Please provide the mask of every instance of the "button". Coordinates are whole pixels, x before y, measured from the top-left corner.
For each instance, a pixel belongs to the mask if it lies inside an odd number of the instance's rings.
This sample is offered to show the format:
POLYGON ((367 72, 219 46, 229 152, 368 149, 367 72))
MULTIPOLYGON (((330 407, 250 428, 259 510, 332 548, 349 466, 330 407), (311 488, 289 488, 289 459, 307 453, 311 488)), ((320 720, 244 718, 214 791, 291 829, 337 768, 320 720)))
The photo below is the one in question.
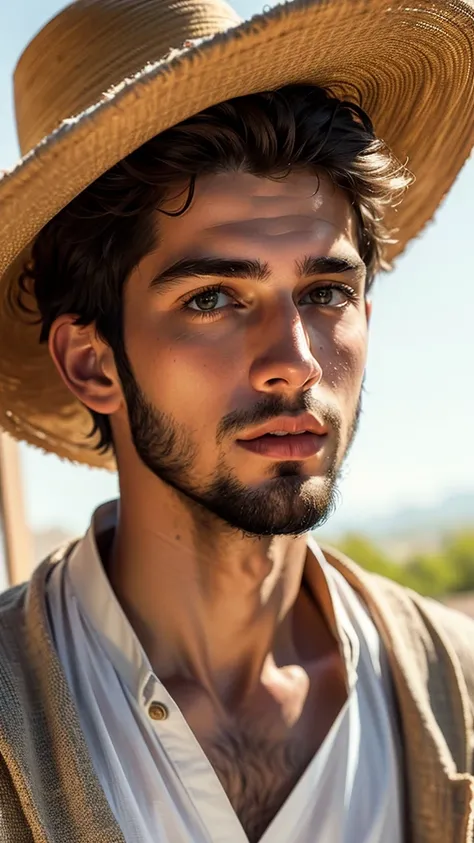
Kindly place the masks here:
POLYGON ((160 721, 164 720, 168 718, 168 710, 166 706, 162 703, 157 701, 153 701, 150 705, 148 711, 150 718, 154 720, 160 721))

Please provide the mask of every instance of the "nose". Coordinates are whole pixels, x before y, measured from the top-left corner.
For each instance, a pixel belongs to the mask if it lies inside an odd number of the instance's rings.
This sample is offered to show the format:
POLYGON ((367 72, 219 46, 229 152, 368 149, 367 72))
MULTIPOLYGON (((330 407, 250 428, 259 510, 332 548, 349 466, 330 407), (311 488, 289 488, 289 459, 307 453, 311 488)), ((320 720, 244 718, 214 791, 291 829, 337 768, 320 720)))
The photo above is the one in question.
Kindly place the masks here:
POLYGON ((322 367, 313 355, 309 339, 297 308, 292 308, 292 312, 283 314, 273 319, 271 324, 263 332, 264 341, 262 351, 253 361, 250 372, 251 387, 260 392, 273 393, 305 391, 320 382, 322 377, 322 367))

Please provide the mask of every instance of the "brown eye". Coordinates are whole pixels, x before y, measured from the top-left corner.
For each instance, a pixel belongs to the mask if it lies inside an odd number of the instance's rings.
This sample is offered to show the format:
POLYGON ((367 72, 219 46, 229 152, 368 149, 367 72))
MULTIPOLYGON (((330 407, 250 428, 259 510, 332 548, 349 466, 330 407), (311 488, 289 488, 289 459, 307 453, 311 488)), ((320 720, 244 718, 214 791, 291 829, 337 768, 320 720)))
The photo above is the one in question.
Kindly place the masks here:
POLYGON ((347 292, 343 287, 332 285, 334 286, 318 287, 314 288, 307 293, 305 297, 309 302, 302 302, 305 303, 309 303, 317 306, 332 307, 341 307, 347 304, 352 297, 351 291, 348 288, 347 292))
POLYGON ((232 297, 219 288, 210 288, 201 291, 192 296, 186 303, 186 307, 194 311, 203 312, 209 312, 221 310, 228 304, 228 300, 232 297))
POLYGON ((318 288, 313 290, 310 295, 313 301, 317 304, 325 304, 327 305, 332 303, 333 293, 334 291, 330 288, 318 288))
POLYGON ((196 306, 194 309, 205 311, 210 311, 215 309, 219 300, 219 296, 224 295, 217 290, 209 290, 198 294, 189 303, 190 307, 193 302, 196 306))
POLYGON ((232 303, 237 306, 236 300, 232 293, 224 290, 221 285, 213 285, 199 290, 190 295, 182 302, 181 307, 182 310, 190 312, 193 318, 218 316, 228 310, 232 303))

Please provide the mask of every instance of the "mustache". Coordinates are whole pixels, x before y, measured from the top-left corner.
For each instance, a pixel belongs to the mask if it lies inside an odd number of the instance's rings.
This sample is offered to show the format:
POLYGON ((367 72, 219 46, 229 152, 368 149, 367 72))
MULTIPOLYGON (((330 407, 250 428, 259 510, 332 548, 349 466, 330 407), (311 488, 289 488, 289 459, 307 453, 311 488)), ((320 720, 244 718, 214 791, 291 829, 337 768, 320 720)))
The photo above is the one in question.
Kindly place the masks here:
POLYGON ((238 434, 248 428, 264 423, 282 415, 297 416, 304 412, 308 412, 312 414, 321 422, 332 429, 336 434, 340 433, 342 426, 341 414, 336 408, 305 393, 296 401, 290 402, 279 396, 271 396, 260 402, 251 409, 233 411, 222 418, 217 431, 217 443, 221 444, 227 436, 238 434))

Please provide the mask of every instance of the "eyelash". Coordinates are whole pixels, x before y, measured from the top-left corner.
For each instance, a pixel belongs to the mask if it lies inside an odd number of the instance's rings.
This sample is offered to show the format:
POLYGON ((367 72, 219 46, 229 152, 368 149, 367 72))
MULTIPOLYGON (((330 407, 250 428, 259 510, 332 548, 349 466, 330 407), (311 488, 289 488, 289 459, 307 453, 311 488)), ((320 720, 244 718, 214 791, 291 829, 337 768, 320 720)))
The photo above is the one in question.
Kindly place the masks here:
MULTIPOLYGON (((201 321, 209 319, 211 320, 217 318, 224 308, 219 308, 218 310, 204 311, 193 310, 188 307, 189 303, 201 295, 211 292, 224 293, 231 297, 235 296, 232 291, 228 290, 222 282, 217 284, 211 285, 195 290, 189 295, 181 300, 181 304, 180 309, 187 312, 193 319, 198 319, 201 321)), ((341 283, 328 283, 328 284, 314 287, 313 289, 334 289, 343 292, 347 297, 349 301, 353 302, 358 300, 358 293, 351 287, 341 283)), ((346 305, 339 305, 339 309, 344 309, 346 305)), ((307 291, 312 293, 312 290, 307 291)))

